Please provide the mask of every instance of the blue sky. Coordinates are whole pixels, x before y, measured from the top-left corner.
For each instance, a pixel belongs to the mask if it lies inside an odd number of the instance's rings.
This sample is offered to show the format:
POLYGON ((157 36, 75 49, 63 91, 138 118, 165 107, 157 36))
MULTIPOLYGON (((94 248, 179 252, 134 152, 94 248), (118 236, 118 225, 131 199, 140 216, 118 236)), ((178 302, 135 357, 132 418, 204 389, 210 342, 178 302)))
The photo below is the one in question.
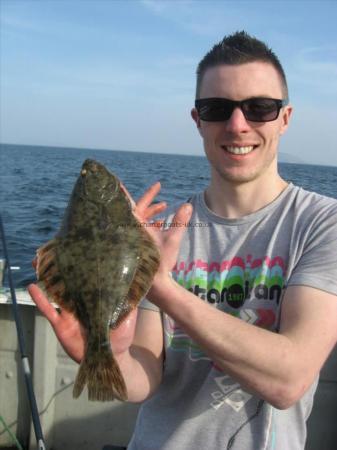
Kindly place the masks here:
POLYGON ((290 129, 281 141, 280 150, 300 158, 303 162, 337 165, 337 3, 333 1, 226 1, 94 0, 0 0, 1 6, 0 130, 1 142, 12 143, 193 154, 203 155, 202 143, 190 117, 190 110, 194 101, 196 65, 206 52, 225 35, 243 29, 268 43, 280 58, 287 74, 294 114, 290 129))

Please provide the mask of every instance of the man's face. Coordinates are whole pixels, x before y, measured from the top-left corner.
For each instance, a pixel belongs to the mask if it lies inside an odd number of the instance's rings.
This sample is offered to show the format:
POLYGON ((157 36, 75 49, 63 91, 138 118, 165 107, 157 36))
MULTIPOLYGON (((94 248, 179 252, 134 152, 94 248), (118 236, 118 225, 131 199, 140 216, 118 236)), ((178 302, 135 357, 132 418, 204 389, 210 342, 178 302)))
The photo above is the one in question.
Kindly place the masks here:
MULTIPOLYGON (((292 108, 287 106, 282 108, 278 117, 275 121, 267 122, 257 122, 247 121, 239 108, 235 108, 230 118, 222 122, 208 122, 200 120, 196 110, 192 109, 192 116, 196 123, 204 142, 205 153, 211 164, 213 180, 221 178, 236 183, 248 182, 262 177, 277 176, 277 161, 276 157, 279 138, 287 128, 292 108), (246 147, 245 154, 238 154, 237 147, 246 147)), ((253 97, 268 97, 278 99, 283 99, 281 80, 276 70, 271 64, 262 62, 253 62, 240 65, 221 65, 207 69, 201 84, 200 98, 220 97, 238 101, 253 97)))

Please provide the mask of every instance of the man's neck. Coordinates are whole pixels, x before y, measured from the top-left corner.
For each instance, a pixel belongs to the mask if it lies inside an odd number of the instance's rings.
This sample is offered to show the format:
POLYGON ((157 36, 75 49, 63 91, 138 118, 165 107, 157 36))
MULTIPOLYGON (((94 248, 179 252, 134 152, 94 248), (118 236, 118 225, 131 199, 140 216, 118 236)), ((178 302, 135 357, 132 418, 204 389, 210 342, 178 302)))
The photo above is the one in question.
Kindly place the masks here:
POLYGON ((226 218, 239 218, 257 211, 269 204, 279 196, 289 184, 278 175, 272 177, 268 177, 268 181, 263 177, 259 179, 248 182, 237 184, 213 176, 210 185, 205 191, 205 200, 206 204, 211 211, 220 216, 226 218))

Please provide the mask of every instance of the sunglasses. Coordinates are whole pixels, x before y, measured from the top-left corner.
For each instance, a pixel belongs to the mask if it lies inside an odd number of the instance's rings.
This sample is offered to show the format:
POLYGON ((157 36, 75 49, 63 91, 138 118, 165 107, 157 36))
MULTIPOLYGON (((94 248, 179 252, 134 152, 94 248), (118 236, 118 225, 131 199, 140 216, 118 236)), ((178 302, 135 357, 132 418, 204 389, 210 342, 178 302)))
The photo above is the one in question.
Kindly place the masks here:
POLYGON ((288 99, 281 100, 277 99, 258 97, 238 101, 235 101, 224 98, 208 98, 195 100, 195 106, 198 112, 200 119, 204 121, 215 122, 229 120, 236 106, 240 108, 246 120, 256 122, 265 122, 277 120, 281 108, 288 104, 288 99))

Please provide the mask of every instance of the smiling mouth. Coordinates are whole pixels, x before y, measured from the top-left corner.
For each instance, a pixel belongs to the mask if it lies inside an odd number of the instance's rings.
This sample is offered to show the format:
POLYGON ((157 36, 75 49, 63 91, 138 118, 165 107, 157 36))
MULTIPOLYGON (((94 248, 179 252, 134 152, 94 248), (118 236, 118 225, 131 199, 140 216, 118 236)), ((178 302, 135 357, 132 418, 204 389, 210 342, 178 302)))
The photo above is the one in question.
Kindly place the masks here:
POLYGON ((252 152, 257 146, 258 145, 244 146, 229 146, 223 145, 222 148, 228 152, 235 155, 245 155, 252 152))

